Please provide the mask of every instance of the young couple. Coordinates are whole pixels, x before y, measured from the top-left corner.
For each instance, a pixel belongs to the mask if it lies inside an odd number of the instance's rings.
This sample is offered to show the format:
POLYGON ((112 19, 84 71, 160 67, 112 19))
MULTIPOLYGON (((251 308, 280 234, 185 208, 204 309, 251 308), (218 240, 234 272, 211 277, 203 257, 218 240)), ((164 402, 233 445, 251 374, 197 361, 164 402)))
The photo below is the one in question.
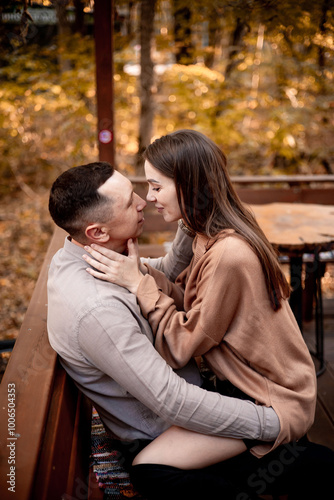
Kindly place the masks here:
MULTIPOLYGON (((332 451, 308 441, 304 436, 313 423, 316 398, 316 382, 314 366, 288 303, 289 287, 273 250, 250 211, 241 203, 230 181, 223 152, 203 134, 190 130, 181 130, 158 139, 145 150, 145 172, 149 187, 147 198, 168 222, 180 220, 181 230, 193 238, 193 256, 188 266, 174 279, 181 266, 177 261, 186 246, 177 234, 173 256, 161 263, 139 261, 135 239, 141 233, 144 203, 128 186, 119 172, 107 173, 96 189, 96 200, 87 208, 85 193, 78 208, 73 209, 73 200, 78 199, 69 176, 54 184, 50 198, 50 211, 56 223, 69 232, 72 240, 65 242, 67 255, 56 256, 50 271, 48 328, 51 345, 59 352, 64 367, 95 404, 107 428, 122 439, 132 442, 133 434, 124 432, 124 425, 131 416, 107 408, 105 398, 118 396, 110 390, 111 378, 162 417, 157 386, 162 370, 187 368, 194 358, 202 357, 217 378, 217 386, 233 405, 229 431, 228 415, 224 415, 224 431, 212 430, 212 423, 201 426, 196 418, 196 404, 203 414, 202 400, 195 402, 188 420, 175 418, 175 408, 179 406, 180 393, 174 383, 168 402, 174 413, 166 419, 173 424, 155 433, 151 430, 135 451, 131 477, 138 490, 148 498, 183 498, 186 491, 190 498, 199 498, 215 484, 215 492, 220 486, 219 498, 257 498, 263 494, 289 494, 289 499, 316 498, 320 491, 327 491, 334 460, 332 451), (154 336, 154 347, 169 365, 161 364, 160 360, 150 366, 150 380, 145 379, 145 396, 140 397, 138 388, 129 386, 127 372, 119 373, 118 357, 129 357, 138 371, 139 380, 148 369, 143 346, 138 344, 137 335, 130 335, 126 325, 129 304, 142 330, 147 319, 154 336), (84 260, 80 262, 80 281, 100 295, 93 304, 66 304, 76 319, 76 326, 65 336, 59 325, 61 282, 70 293, 77 278, 79 253, 83 246, 89 254, 83 257, 90 266, 82 278, 84 260), (119 330, 118 345, 110 344, 112 332, 93 334, 101 325, 110 323, 108 328, 119 330), (249 404, 256 408, 261 430, 254 432, 256 416, 249 417, 249 404), (112 289, 120 301, 116 307, 107 295, 112 289), (68 193, 66 202, 58 193, 68 193), (108 384, 100 373, 108 374, 108 384), (111 206, 102 202, 112 198, 111 206), (89 274, 100 279, 91 281, 89 274), (154 396, 148 404, 150 391, 154 396), (71 265, 75 254, 76 266, 71 265)), ((182 401, 197 400, 200 394, 186 391, 182 395, 182 401)), ((204 418, 209 421, 216 405, 208 399, 210 405, 204 418)), ((159 386, 163 395, 170 384, 159 386)), ((154 426, 152 417, 147 423, 154 426)))

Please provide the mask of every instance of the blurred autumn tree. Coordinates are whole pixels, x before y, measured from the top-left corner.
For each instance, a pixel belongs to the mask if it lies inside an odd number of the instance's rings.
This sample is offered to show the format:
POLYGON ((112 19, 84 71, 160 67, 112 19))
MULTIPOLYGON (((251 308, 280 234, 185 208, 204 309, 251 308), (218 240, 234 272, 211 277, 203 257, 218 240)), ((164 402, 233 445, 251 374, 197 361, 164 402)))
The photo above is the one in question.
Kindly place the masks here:
MULTIPOLYGON (((116 149, 119 168, 135 172, 135 154, 150 138, 181 127, 192 127, 201 130, 220 144, 229 155, 233 173, 307 173, 333 172, 332 132, 334 99, 333 90, 333 59, 334 39, 333 0, 274 1, 270 0, 195 0, 190 4, 186 0, 132 1, 115 1, 115 99, 116 149), (140 4, 153 12, 156 3, 155 27, 146 56, 140 60, 140 40, 144 45, 147 38, 147 23, 140 28, 140 4), (149 107, 150 100, 155 102, 154 120, 150 109, 144 130, 139 127, 141 114, 149 107), (150 67, 150 57, 155 67, 154 77, 150 67), (144 69, 140 74, 140 61, 144 69)), ((7 185, 1 187, 1 193, 15 188, 12 180, 21 179, 29 185, 48 185, 58 172, 72 165, 95 159, 97 155, 95 135, 95 92, 92 30, 84 36, 83 9, 88 6, 82 1, 54 0, 46 4, 55 6, 58 19, 58 34, 44 44, 40 34, 42 27, 34 23, 34 5, 27 5, 25 24, 17 27, 16 37, 10 30, 14 26, 2 23, 1 88, 0 120, 1 176, 7 185), (65 6, 76 14, 71 26, 67 18, 65 6)), ((25 2, 16 2, 21 8, 25 2)))
MULTIPOLYGON (((118 168, 131 174, 137 173, 137 153, 150 139, 180 128, 194 128, 208 135, 220 145, 228 155, 230 170, 233 174, 333 173, 334 151, 333 136, 334 82, 334 0, 280 0, 176 0, 115 0, 114 70, 116 163, 118 168), (140 12, 153 14, 141 19, 140 12)), ((98 155, 96 140, 95 81, 92 0, 16 0, 3 0, 0 9, 0 171, 1 181, 0 240, 3 252, 0 281, 2 309, 0 323, 7 335, 14 335, 18 328, 37 274, 52 228, 46 210, 48 188, 58 174, 71 166, 96 160, 98 155)))
MULTIPOLYGON (((275 2, 270 0, 247 1, 241 0, 232 2, 216 0, 212 2, 197 0, 190 4, 183 0, 183 5, 191 10, 191 20, 186 19, 190 30, 191 43, 185 41, 186 48, 191 45, 196 64, 189 65, 189 53, 185 59, 186 64, 172 65, 159 80, 157 98, 162 104, 156 111, 156 128, 159 135, 182 126, 198 128, 217 141, 228 154, 232 171, 239 174, 310 173, 333 173, 333 150, 331 138, 333 131, 333 52, 334 48, 333 1, 327 0, 316 2, 305 0, 300 2, 288 1, 275 2)), ((170 46, 180 54, 179 41, 173 40, 172 30, 168 29, 170 46)), ((177 0, 177 5, 181 8, 182 0, 177 0)))

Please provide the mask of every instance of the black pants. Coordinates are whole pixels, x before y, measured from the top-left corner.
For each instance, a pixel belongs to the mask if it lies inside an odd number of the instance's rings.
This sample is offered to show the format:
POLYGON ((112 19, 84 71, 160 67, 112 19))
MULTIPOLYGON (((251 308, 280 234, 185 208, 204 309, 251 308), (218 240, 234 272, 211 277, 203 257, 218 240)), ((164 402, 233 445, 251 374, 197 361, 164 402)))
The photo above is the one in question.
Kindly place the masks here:
POLYGON ((150 464, 142 464, 134 466, 130 469, 130 477, 135 488, 148 500, 204 500, 208 499, 235 500, 245 500, 257 498, 261 495, 271 495, 275 496, 288 494, 289 500, 324 500, 333 498, 334 486, 333 474, 334 470, 334 452, 324 446, 309 442, 305 437, 299 441, 282 445, 269 454, 260 459, 256 458, 248 451, 230 459, 206 468, 195 470, 184 470, 169 466, 150 464))

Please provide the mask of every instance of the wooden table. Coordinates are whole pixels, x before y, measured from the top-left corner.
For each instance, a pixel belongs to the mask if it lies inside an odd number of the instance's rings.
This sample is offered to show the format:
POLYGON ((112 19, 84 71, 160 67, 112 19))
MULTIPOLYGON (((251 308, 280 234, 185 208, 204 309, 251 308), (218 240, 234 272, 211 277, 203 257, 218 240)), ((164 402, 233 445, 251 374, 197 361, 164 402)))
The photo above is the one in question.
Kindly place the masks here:
POLYGON ((320 362, 320 367, 318 375, 324 370, 323 325, 320 260, 319 253, 334 249, 334 206, 330 205, 281 203, 273 203, 262 205, 250 205, 251 209, 255 215, 258 222, 269 240, 278 251, 280 256, 288 256, 290 264, 290 276, 292 291, 290 299, 290 304, 302 332, 303 307, 302 294, 302 276, 303 256, 310 253, 314 259, 308 267, 307 278, 314 280, 316 311, 316 356, 320 362))

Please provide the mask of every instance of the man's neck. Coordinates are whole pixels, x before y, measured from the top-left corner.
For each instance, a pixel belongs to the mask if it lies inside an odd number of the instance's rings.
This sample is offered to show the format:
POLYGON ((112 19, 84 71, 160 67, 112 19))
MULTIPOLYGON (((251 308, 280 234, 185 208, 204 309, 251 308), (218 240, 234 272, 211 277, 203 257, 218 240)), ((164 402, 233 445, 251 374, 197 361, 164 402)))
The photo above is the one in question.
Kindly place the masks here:
POLYGON ((84 245, 76 241, 75 239, 70 236, 69 237, 68 239, 73 243, 78 246, 82 248, 84 248, 84 245))
MULTIPOLYGON (((123 242, 112 242, 111 244, 107 245, 100 245, 102 246, 109 249, 119 253, 122 254, 126 253, 127 255, 127 244, 123 242)), ((85 246, 71 237, 69 237, 71 242, 78 246, 82 248, 85 246)), ((89 242, 86 245, 92 245, 90 244, 94 242, 89 242)))

